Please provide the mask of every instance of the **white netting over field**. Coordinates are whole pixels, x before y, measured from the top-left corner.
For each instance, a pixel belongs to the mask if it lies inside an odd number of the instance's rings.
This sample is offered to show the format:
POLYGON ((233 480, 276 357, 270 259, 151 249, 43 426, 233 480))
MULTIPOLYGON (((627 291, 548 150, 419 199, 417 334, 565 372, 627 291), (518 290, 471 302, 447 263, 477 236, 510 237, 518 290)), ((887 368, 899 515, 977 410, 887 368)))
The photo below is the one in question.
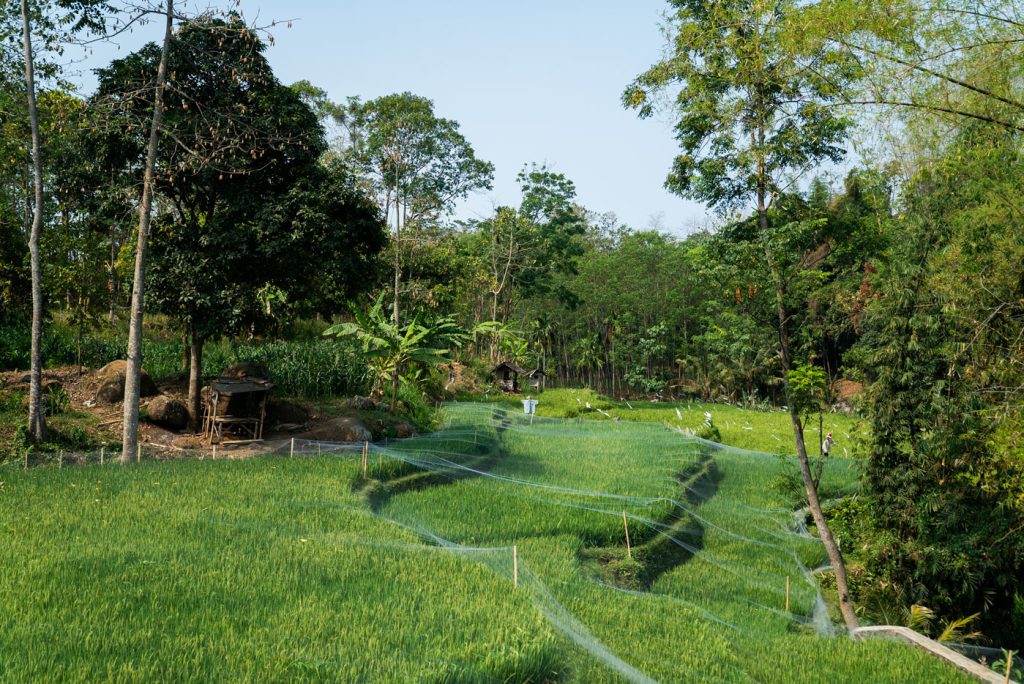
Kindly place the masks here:
MULTIPOLYGON (((375 514, 415 532, 426 543, 474 558, 529 592, 536 607, 561 632, 605 666, 631 681, 647 681, 685 667, 687 679, 710 681, 757 681, 741 656, 756 641, 835 633, 810 568, 821 568, 827 558, 819 542, 806 533, 771 485, 783 466, 778 457, 718 445, 654 424, 535 418, 489 404, 454 404, 446 406, 444 427, 438 433, 382 445, 295 442, 279 448, 278 453, 351 457, 358 471, 353 487, 375 514), (689 649, 679 662, 666 662, 644 649, 623 648, 622 624, 663 632, 681 623, 687 626, 677 637, 692 645, 704 638, 716 646, 689 649), (516 573, 512 561, 512 545, 518 552, 516 573)), ((837 458, 830 463, 825 478, 839 487, 851 483, 855 475, 850 463, 837 458)))

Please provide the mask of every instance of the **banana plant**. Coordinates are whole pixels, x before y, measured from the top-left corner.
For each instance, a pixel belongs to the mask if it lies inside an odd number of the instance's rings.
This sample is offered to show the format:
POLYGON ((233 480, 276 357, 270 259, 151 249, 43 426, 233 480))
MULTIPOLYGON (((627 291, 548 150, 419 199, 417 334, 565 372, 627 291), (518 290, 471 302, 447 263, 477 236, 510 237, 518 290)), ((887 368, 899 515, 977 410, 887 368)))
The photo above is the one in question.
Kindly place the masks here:
POLYGON ((395 411, 399 386, 402 381, 413 384, 418 383, 424 369, 433 369, 450 359, 450 348, 462 346, 472 336, 448 317, 427 324, 419 323, 418 315, 405 325, 397 325, 384 311, 384 295, 381 294, 367 312, 351 304, 354 321, 337 324, 327 329, 323 335, 352 340, 358 343, 361 356, 366 362, 374 380, 374 391, 382 394, 387 383, 391 384, 390 410, 395 411))

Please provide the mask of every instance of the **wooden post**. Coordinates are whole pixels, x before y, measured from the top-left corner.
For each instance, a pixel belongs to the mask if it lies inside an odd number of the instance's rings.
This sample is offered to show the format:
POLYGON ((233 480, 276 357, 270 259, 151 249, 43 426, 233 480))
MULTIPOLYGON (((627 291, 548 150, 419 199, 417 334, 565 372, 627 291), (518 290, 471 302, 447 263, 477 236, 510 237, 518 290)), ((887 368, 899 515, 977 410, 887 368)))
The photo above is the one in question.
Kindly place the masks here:
POLYGON ((62 468, 63 464, 63 457, 64 453, 62 449, 60 452, 59 450, 58 465, 59 469, 62 468))
POLYGON ((622 513, 625 532, 625 536, 627 549, 627 557, 632 560, 631 549, 631 545, 630 541, 628 525, 627 516, 625 510, 622 513))
POLYGON ((217 456, 217 447, 215 443, 212 447, 212 456, 213 460, 216 460, 217 456))
POLYGON ((294 451, 295 441, 294 437, 292 437, 290 443, 290 457, 294 457, 294 451))
POLYGON ((786 575, 786 580, 785 606, 785 611, 788 613, 790 610, 790 576, 786 575))
POLYGON ((317 453, 318 457, 322 455, 321 452, 321 444, 318 440, 317 445, 317 453))
POLYGON ((104 465, 105 453, 105 447, 101 445, 100 456, 100 466, 104 465))
POLYGON ((1010 684, 1011 680, 1011 672, 1013 664, 1013 658, 1015 654, 1015 651, 1011 650, 1006 653, 1006 664, 1005 677, 1004 684, 1010 684))
POLYGON ((368 450, 368 442, 364 442, 364 446, 362 454, 362 476, 365 481, 367 478, 367 472, 368 450))
POLYGON ((137 462, 141 462, 142 446, 142 444, 140 440, 137 444, 137 462))
POLYGON ((28 467, 28 462, 29 450, 30 449, 26 448, 24 454, 24 467, 27 471, 28 467))
POLYGON ((513 544, 513 576, 514 588, 517 589, 518 587, 518 565, 517 546, 513 544))

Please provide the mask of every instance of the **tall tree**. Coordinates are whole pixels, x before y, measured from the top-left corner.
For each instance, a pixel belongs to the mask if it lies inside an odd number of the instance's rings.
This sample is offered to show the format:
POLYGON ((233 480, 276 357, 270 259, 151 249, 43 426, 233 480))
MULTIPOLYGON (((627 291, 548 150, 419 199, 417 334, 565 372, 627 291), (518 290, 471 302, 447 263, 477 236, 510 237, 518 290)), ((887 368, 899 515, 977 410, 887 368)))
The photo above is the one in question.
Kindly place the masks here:
MULTIPOLYGON (((754 202, 764 246, 772 245, 773 233, 785 227, 770 225, 768 210, 774 198, 784 191, 788 180, 824 159, 838 161, 843 155, 842 141, 849 122, 837 115, 831 106, 842 99, 845 86, 855 74, 856 63, 844 52, 820 46, 802 51, 787 31, 801 11, 796 0, 671 0, 672 46, 666 58, 639 76, 623 95, 624 103, 646 117, 654 113, 655 94, 672 88, 678 121, 675 128, 681 151, 665 184, 670 190, 724 211, 754 202)), ((794 440, 811 512, 835 572, 842 614, 849 629, 860 624, 852 606, 844 561, 823 514, 808 459, 799 411, 790 401, 794 440)), ((790 314, 787 310, 786 273, 772 249, 765 249, 775 295, 780 363, 785 375, 794 368, 790 336, 790 314)))
POLYGON ((144 309, 144 289, 146 262, 146 251, 150 230, 154 189, 154 184, 161 123, 164 111, 164 93, 166 89, 168 57, 174 26, 174 0, 166 0, 165 27, 159 63, 154 84, 153 102, 143 175, 143 185, 139 208, 139 219, 136 242, 133 287, 131 301, 123 418, 122 453, 121 462, 132 463, 138 461, 138 429, 142 356, 142 333, 144 309))
POLYGON ((156 153, 164 161, 153 170, 152 185, 162 200, 154 251, 157 270, 150 284, 157 304, 183 322, 190 342, 189 403, 194 427, 198 425, 204 342, 239 322, 251 311, 252 291, 274 285, 273 268, 264 273, 250 264, 260 256, 278 261, 281 255, 259 251, 257 247, 274 243, 267 224, 261 227, 255 220, 264 204, 288 191, 297 179, 312 172, 324 147, 322 129, 299 95, 276 80, 263 54, 264 43, 238 16, 225 20, 203 17, 182 23, 166 53, 151 44, 100 71, 99 101, 115 103, 115 122, 123 124, 114 136, 122 141, 120 164, 135 166, 143 149, 134 121, 150 108, 148 101, 138 96, 140 83, 166 71, 173 75, 156 142, 156 153))
POLYGON ((393 286, 392 317, 394 324, 399 322, 402 269, 402 243, 407 233, 450 212, 456 202, 475 190, 490 189, 493 175, 493 165, 476 157, 472 147, 459 130, 458 122, 435 116, 432 100, 406 92, 381 97, 364 103, 353 99, 336 117, 349 133, 343 154, 367 180, 385 213, 385 221, 393 223, 393 286))
MULTIPOLYGON (((20 11, 23 63, 29 125, 32 168, 32 199, 25 202, 32 207, 31 229, 28 240, 32 286, 32 340, 28 427, 29 433, 38 442, 46 438, 46 427, 41 394, 41 347, 43 315, 42 268, 40 256, 40 240, 45 212, 42 149, 37 102, 36 46, 33 40, 34 35, 40 35, 42 51, 58 51, 71 34, 84 30, 98 30, 102 28, 104 12, 109 9, 105 0, 20 0, 20 11)), ((10 21, 9 8, 0 12, 0 22, 10 21)))
POLYGON ((41 347, 43 308, 42 295, 42 279, 39 246, 43 220, 43 184, 41 150, 38 114, 36 104, 36 88, 33 59, 32 31, 28 0, 21 0, 25 78, 31 137, 33 168, 33 216, 29 244, 31 263, 32 293, 32 339, 28 429, 34 440, 41 442, 46 438, 46 427, 41 394, 41 347))

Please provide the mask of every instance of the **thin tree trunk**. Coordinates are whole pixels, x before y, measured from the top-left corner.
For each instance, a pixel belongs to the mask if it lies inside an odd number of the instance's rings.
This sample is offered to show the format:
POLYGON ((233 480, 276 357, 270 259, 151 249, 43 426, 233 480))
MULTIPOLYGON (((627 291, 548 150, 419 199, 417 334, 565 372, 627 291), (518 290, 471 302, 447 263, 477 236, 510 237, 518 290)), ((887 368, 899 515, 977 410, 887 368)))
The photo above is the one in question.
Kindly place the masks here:
POLYGON ((146 247, 150 229, 154 176, 160 125, 163 113, 163 97, 165 88, 169 47, 173 28, 173 0, 167 0, 165 33, 158 71, 144 177, 136 249, 133 289, 132 293, 125 390, 122 448, 121 461, 127 463, 137 462, 140 376, 142 364, 142 329, 144 309, 144 286, 146 247))
POLYGON ((193 432, 198 432, 201 420, 201 398, 202 364, 204 338, 193 330, 191 334, 188 401, 189 417, 189 429, 193 432))
POLYGON ((108 286, 110 299, 109 300, 109 305, 108 322, 113 326, 116 316, 116 264, 116 246, 114 236, 114 227, 112 223, 111 228, 111 236, 110 245, 111 251, 110 256, 109 277, 108 286))
MULTIPOLYGON (((778 329, 784 385, 787 396, 798 460, 811 514, 835 574, 840 610, 848 629, 852 631, 860 626, 851 600, 845 562, 822 511, 818 494, 811 471, 803 433, 803 427, 797 409, 788 395, 788 374, 792 366, 785 308, 785 286, 777 265, 769 254, 768 260, 775 283, 778 329)), ((758 209, 761 232, 766 236, 768 228, 765 199, 766 193, 763 182, 758 191, 758 209)))
POLYGON ((29 240, 30 259, 31 263, 32 313, 29 408, 28 423, 29 434, 37 442, 42 442, 46 437, 46 425, 42 402, 41 375, 41 347, 43 307, 41 284, 41 267, 39 249, 43 207, 43 186, 40 136, 36 104, 33 57, 29 12, 27 0, 21 0, 21 8, 23 28, 23 43, 25 62, 25 78, 31 131, 34 186, 34 202, 32 224, 29 240))
POLYGON ((399 295, 401 272, 400 245, 401 217, 397 185, 396 184, 395 197, 396 216, 394 248, 395 252, 394 257, 394 289, 393 312, 392 317, 396 328, 399 324, 399 295))

